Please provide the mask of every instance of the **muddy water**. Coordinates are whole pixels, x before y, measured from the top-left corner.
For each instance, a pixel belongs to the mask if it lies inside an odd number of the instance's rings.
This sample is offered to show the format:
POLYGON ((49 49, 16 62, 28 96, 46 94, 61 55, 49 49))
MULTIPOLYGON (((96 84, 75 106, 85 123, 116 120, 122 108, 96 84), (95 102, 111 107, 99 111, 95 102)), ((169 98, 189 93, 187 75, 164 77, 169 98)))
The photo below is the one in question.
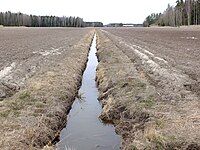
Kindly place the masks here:
POLYGON ((98 97, 98 91, 95 82, 95 78, 96 68, 98 64, 97 58, 95 54, 96 52, 96 35, 93 40, 89 55, 89 58, 86 69, 83 75, 82 85, 79 92, 82 96, 83 100, 76 99, 72 106, 72 108, 69 113, 68 117, 67 126, 62 131, 60 135, 60 141, 57 145, 57 150, 66 150, 70 149, 77 150, 116 150, 120 149, 120 145, 121 141, 119 136, 115 133, 113 125, 103 123, 98 117, 102 110, 101 105, 97 99, 98 97))

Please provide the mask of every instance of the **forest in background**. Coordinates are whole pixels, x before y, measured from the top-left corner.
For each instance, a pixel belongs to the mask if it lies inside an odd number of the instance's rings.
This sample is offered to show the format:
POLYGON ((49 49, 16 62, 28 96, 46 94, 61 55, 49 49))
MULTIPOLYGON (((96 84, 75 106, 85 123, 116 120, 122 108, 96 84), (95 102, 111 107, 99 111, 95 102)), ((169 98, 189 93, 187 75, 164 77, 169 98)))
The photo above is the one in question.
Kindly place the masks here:
POLYGON ((103 26, 103 23, 99 22, 85 22, 84 23, 83 18, 77 17, 71 17, 73 16, 68 17, 64 17, 48 16, 42 16, 30 15, 24 14, 20 12, 16 13, 13 13, 9 11, 5 12, 0 12, 0 25, 7 26, 17 26, 36 27, 93 27, 91 26, 99 27, 103 26))
POLYGON ((152 13, 151 15, 147 16, 144 22, 143 23, 144 26, 148 27, 152 25, 165 26, 174 26, 172 27, 187 25, 199 25, 200 23, 200 0, 177 0, 176 2, 176 6, 170 6, 170 4, 168 4, 168 6, 166 10, 162 13, 152 13))

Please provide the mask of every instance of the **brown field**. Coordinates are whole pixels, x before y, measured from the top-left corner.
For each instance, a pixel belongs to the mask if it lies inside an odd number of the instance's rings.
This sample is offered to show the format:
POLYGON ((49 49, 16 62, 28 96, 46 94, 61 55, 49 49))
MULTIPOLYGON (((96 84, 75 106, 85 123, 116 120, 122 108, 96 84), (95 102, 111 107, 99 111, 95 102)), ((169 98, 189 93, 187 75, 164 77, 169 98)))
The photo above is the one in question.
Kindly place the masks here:
POLYGON ((111 121, 115 124, 117 133, 122 134, 123 142, 122 149, 200 149, 200 124, 199 120, 200 116, 200 53, 200 30, 196 28, 104 28, 98 30, 98 51, 97 55, 100 62, 97 71, 97 82, 100 92, 99 98, 103 104, 103 111, 100 117, 104 120, 111 121))
MULTIPOLYGON (((5 70, 0 72, 1 84, 3 80, 5 85, 4 88, 8 86, 14 89, 18 90, 25 86, 26 80, 36 74, 39 69, 40 71, 42 66, 48 66, 58 59, 62 59, 61 57, 65 56, 69 56, 75 44, 79 42, 81 38, 83 38, 91 29, 76 29, 54 28, 2 28, 0 31, 0 70, 5 70), (10 73, 9 70, 13 70, 10 73), (10 69, 6 69, 10 67, 10 69)), ((0 99, 11 96, 16 92, 10 90, 9 94, 2 90, 2 85, 0 84, 0 99)))
POLYGON ((122 38, 127 42, 131 43, 132 45, 136 45, 156 55, 154 56, 156 57, 160 57, 167 61, 169 65, 183 71, 183 73, 187 74, 192 78, 195 80, 200 80, 200 54, 199 56, 200 50, 200 30, 197 28, 142 28, 122 29, 124 28, 116 30, 112 29, 105 30, 117 36, 122 38))
POLYGON ((0 33, 0 101, 0 149, 37 149, 41 148, 56 137, 61 129, 65 126, 67 113, 76 95, 81 82, 83 72, 87 61, 87 57, 89 49, 94 32, 92 29, 42 28, 1 28, 0 33))
MULTIPOLYGON (((100 117, 104 121, 112 122, 115 126, 117 133, 122 136, 122 149, 126 150, 147 149, 147 150, 154 149, 179 149, 196 150, 200 149, 200 54, 200 30, 197 28, 100 28, 96 29, 97 39, 97 55, 99 62, 96 74, 96 81, 99 91, 99 99, 102 103, 103 111, 100 117)), ((66 124, 67 112, 70 108, 81 84, 82 76, 87 60, 89 48, 95 31, 89 28, 81 29, 69 28, 10 28, 2 27, 0 30, 0 149, 11 149, 15 150, 20 149, 42 149, 46 144, 51 145, 61 130, 66 124)))

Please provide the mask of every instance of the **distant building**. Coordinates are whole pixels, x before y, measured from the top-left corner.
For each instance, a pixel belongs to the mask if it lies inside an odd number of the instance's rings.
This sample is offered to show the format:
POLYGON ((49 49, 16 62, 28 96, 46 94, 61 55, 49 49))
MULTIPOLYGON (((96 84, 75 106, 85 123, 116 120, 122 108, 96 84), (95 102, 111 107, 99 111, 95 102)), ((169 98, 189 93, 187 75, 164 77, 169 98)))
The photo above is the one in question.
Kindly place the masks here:
POLYGON ((105 27, 123 27, 123 24, 121 23, 111 23, 104 26, 105 27))
POLYGON ((123 27, 134 27, 134 24, 123 24, 123 27))
POLYGON ((130 24, 116 23, 110 23, 110 24, 103 26, 106 27, 143 27, 143 24, 131 24, 130 22, 130 24))

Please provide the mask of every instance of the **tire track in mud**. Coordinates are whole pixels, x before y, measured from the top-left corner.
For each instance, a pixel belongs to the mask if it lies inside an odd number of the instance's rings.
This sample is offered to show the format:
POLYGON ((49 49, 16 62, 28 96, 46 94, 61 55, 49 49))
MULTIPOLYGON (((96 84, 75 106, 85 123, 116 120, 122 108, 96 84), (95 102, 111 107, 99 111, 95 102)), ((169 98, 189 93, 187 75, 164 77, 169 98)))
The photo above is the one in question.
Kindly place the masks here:
POLYGON ((183 149, 200 148, 200 132, 198 132, 200 128, 200 122, 197 121, 200 115, 198 96, 189 89, 185 89, 184 84, 190 84, 194 82, 180 71, 170 67, 170 66, 163 61, 160 64, 160 59, 152 58, 157 56, 148 53, 148 52, 137 47, 118 39, 109 33, 99 30, 98 33, 97 47, 98 51, 97 54, 99 61, 96 78, 98 86, 100 92, 99 99, 103 104, 103 111, 101 115, 102 119, 111 121, 115 124, 116 130, 123 138, 122 149, 183 149), (180 96, 181 92, 186 92, 184 97, 180 96), (171 93, 170 97, 166 97, 167 93, 171 93), (173 77, 172 80, 167 74, 173 77), (155 82, 158 78, 160 82, 155 82))
POLYGON ((132 62, 138 65, 139 63, 139 68, 144 72, 145 72, 149 79, 155 83, 157 83, 153 86, 157 87, 157 90, 162 97, 163 100, 175 100, 179 99, 180 100, 184 99, 193 100, 198 100, 199 98, 196 93, 194 93, 190 87, 196 83, 196 82, 187 75, 182 72, 182 71, 172 67, 162 58, 156 56, 150 52, 144 49, 139 46, 129 43, 126 42, 121 38, 111 34, 103 30, 101 31, 105 33, 123 52, 126 55, 132 60, 132 62), (132 59, 133 55, 135 59, 132 59))

